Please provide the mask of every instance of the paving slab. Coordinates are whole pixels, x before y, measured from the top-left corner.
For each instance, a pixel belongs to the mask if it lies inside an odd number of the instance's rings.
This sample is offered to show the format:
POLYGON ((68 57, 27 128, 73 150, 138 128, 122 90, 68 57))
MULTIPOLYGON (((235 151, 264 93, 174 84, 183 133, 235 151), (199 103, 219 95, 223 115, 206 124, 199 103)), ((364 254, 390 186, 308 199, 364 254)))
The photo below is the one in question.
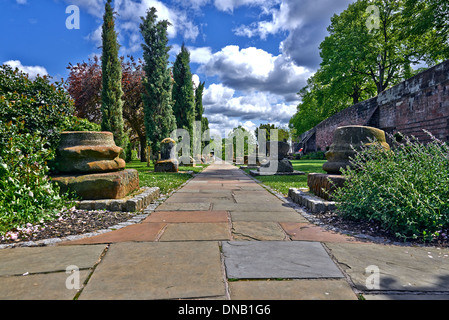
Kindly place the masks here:
POLYGON ((273 195, 265 191, 265 193, 261 192, 254 192, 258 194, 256 194, 250 195, 252 194, 239 194, 239 192, 234 193, 234 198, 237 204, 243 203, 244 204, 248 203, 249 204, 256 204, 259 206, 265 204, 282 206, 284 202, 283 202, 279 199, 273 195))
POLYGON ((159 206, 156 210, 157 211, 207 211, 211 209, 211 204, 210 202, 190 203, 165 203, 165 202, 159 206))
POLYGON ((320 278, 342 278, 343 275, 328 255, 322 245, 317 242, 263 241, 231 241, 222 243, 222 248, 227 275, 228 279, 253 279, 284 278, 288 279, 293 278, 297 279, 320 278))
POLYGON ((283 203, 277 201, 272 203, 245 203, 223 204, 213 204, 213 210, 225 210, 233 212, 234 211, 239 211, 243 212, 244 211, 248 212, 263 211, 268 211, 279 212, 283 211, 292 212, 297 212, 293 208, 283 203))
POLYGON ((231 233, 229 223, 225 223, 174 223, 168 224, 164 232, 158 241, 194 241, 231 240, 231 233))
POLYGON ((345 280, 340 279, 322 280, 317 278, 312 280, 294 280, 272 281, 235 281, 229 282, 230 294, 231 300, 357 300, 357 297, 345 280))
POLYGON ((75 265, 81 270, 93 267, 100 257, 106 247, 105 245, 96 245, 94 246, 73 246, 69 247, 57 246, 16 248, 0 250, 0 276, 22 275, 28 272, 29 274, 49 272, 65 271, 68 266, 75 265))
POLYGON ((194 198, 200 198, 204 200, 202 201, 206 201, 203 199, 228 199, 232 200, 233 198, 232 191, 226 190, 228 191, 218 192, 209 192, 203 191, 196 193, 198 194, 182 193, 177 193, 171 196, 168 200, 172 199, 175 200, 184 201, 188 202, 189 199, 194 198))
POLYGON ((258 222, 238 221, 232 223, 232 234, 233 240, 239 241, 246 240, 250 241, 254 240, 259 241, 267 241, 286 240, 287 238, 285 233, 278 223, 274 222, 258 222))
POLYGON ((362 243, 353 237, 335 232, 329 231, 321 227, 314 225, 310 223, 301 223, 281 222, 280 225, 290 237, 291 240, 298 241, 308 241, 331 242, 348 242, 352 243, 357 242, 362 243))
POLYGON ((283 211, 279 212, 275 211, 232 211, 230 213, 232 221, 244 221, 267 222, 304 222, 308 221, 301 215, 295 211, 283 211))
POLYGON ((392 246, 377 244, 358 244, 328 243, 326 245, 341 267, 350 277, 357 289, 369 292, 372 282, 369 282, 367 288, 367 279, 372 280, 371 273, 366 273, 366 268, 373 266, 377 266, 379 273, 379 290, 414 291, 430 292, 435 291, 447 291, 449 294, 449 248, 442 249, 438 248, 424 247, 392 246))
POLYGON ((166 200, 164 204, 186 204, 205 203, 205 201, 210 204, 219 204, 217 203, 226 204, 232 204, 236 202, 234 200, 231 195, 231 197, 199 197, 198 198, 196 194, 189 197, 172 197, 166 200))
POLYGON ((119 243, 111 245, 107 253, 98 266, 81 294, 80 299, 109 300, 122 299, 120 300, 165 299, 221 297, 225 295, 225 288, 221 264, 219 247, 217 242, 153 242, 151 243, 119 243))
POLYGON ((228 222, 228 215, 226 211, 158 211, 153 213, 148 217, 141 223, 155 222, 166 223, 212 223, 228 222))
MULTIPOLYGON (((79 290, 73 289, 67 289, 66 282, 70 274, 66 274, 65 272, 57 272, 55 273, 36 274, 24 276, 16 276, 0 277, 0 300, 73 300, 79 290)), ((90 273, 90 270, 80 270, 79 275, 80 285, 82 285, 90 273)))
POLYGON ((136 242, 147 241, 156 241, 158 237, 167 224, 164 223, 140 223, 132 225, 116 230, 112 231, 99 235, 91 237, 87 237, 82 239, 71 241, 64 242, 59 245, 82 245, 91 244, 125 242, 132 241, 136 242))

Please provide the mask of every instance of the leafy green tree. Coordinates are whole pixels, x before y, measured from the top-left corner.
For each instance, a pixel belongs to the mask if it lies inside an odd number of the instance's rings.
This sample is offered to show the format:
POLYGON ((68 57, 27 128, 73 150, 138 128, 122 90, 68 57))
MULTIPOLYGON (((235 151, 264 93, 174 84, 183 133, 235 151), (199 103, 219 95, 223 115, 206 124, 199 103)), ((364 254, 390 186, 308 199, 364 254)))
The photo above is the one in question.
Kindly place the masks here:
POLYGON ((144 107, 145 124, 147 139, 147 143, 151 146, 153 154, 157 155, 160 150, 160 142, 164 139, 170 136, 171 132, 176 129, 176 119, 173 113, 171 96, 172 82, 172 78, 170 70, 168 67, 169 50, 167 34, 168 21, 164 20, 156 22, 157 18, 156 9, 153 7, 147 11, 146 17, 142 17, 140 28, 144 41, 142 45, 144 64, 143 68, 145 75, 143 82, 144 92, 142 96, 144 107))
POLYGON ((404 24, 403 29, 410 35, 426 40, 420 43, 423 45, 420 49, 424 52, 424 59, 429 65, 434 64, 449 58, 449 21, 447 17, 449 16, 449 2, 446 0, 405 0, 405 8, 403 13, 407 23, 404 24))
POLYGON ((122 99, 123 93, 121 85, 122 76, 121 61, 118 55, 119 47, 117 40, 117 34, 115 31, 115 22, 114 13, 111 4, 111 0, 107 0, 105 7, 104 21, 102 32, 102 38, 103 44, 102 51, 102 107, 101 105, 102 117, 101 128, 105 131, 109 131, 113 133, 115 142, 119 147, 124 147, 125 141, 123 117, 123 103, 122 99))
POLYGON ((286 141, 289 139, 290 135, 289 131, 287 129, 280 127, 275 126, 277 125, 271 124, 260 124, 258 128, 254 131, 255 136, 258 141, 259 137, 259 130, 263 129, 264 131, 265 129, 266 137, 266 142, 271 141, 271 130, 278 130, 277 137, 277 141, 286 141))
POLYGON ((65 90, 61 82, 50 83, 50 79, 46 76, 40 77, 32 80, 25 74, 17 69, 13 70, 9 65, 2 65, 0 68, 0 119, 5 123, 11 122, 17 124, 23 121, 23 125, 17 127, 20 133, 28 133, 32 134, 37 133, 44 138, 47 144, 46 147, 53 150, 57 148, 59 142, 60 132, 65 129, 69 117, 71 117, 74 111, 74 107, 73 102, 65 90))
MULTIPOLYGON (((190 134, 192 146, 195 142, 193 138, 194 122, 196 117, 195 108, 195 95, 193 86, 192 75, 190 68, 190 54, 187 49, 183 44, 180 52, 177 56, 173 68, 173 74, 174 82, 172 91, 173 107, 173 111, 176 118, 176 122, 179 129, 186 129, 190 134)), ((201 121, 200 117, 197 121, 201 121)))
MULTIPOLYGON (((340 111, 354 104, 372 97, 416 74, 420 70, 413 70, 412 66, 420 63, 424 60, 437 59, 443 55, 439 53, 435 54, 435 47, 444 47, 441 39, 437 39, 435 26, 431 27, 430 18, 425 26, 417 27, 410 27, 416 25, 414 18, 423 15, 427 17, 431 14, 425 10, 431 7, 429 3, 440 3, 441 0, 359 0, 349 5, 347 9, 338 15, 334 15, 328 28, 329 34, 320 45, 320 51, 322 62, 319 69, 308 81, 308 85, 299 92, 302 101, 298 106, 298 112, 291 118, 290 125, 300 134, 312 128, 322 121, 340 111)), ((440 11, 449 6, 441 4, 440 11)), ((441 28, 447 27, 447 21, 441 28)))

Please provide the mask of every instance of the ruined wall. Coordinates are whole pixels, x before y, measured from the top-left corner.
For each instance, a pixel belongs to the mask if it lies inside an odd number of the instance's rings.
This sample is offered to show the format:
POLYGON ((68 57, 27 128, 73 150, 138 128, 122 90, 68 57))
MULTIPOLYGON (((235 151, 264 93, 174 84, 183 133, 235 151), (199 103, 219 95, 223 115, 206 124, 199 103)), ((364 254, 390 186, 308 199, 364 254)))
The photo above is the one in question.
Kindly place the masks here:
POLYGON ((423 142, 429 141, 429 136, 422 130, 425 129, 443 141, 449 141, 449 60, 448 60, 413 77, 382 93, 377 97, 356 104, 325 120, 316 126, 315 142, 316 148, 323 150, 332 143, 333 133, 337 127, 348 125, 365 125, 379 128, 389 133, 401 132, 405 135, 413 135, 423 142))

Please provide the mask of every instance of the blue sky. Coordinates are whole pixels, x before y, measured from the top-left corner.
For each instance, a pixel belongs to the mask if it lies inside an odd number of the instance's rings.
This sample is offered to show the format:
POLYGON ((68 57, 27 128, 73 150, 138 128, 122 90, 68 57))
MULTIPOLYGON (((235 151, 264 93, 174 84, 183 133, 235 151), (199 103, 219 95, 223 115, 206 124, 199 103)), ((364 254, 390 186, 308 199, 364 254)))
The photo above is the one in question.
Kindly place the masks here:
MULTIPOLYGON (((171 56, 172 62, 184 42, 191 54, 191 66, 194 79, 206 82, 203 103, 212 128, 224 132, 240 124, 253 131, 260 123, 273 123, 277 125, 286 125, 293 114, 299 101, 297 93, 319 66, 320 60, 318 46, 326 35, 331 16, 344 10, 353 0, 132 0, 113 0, 113 6, 118 14, 116 23, 121 49, 120 54, 141 57, 139 23, 147 9, 154 6, 158 11, 159 18, 169 20, 172 25, 169 29, 169 43, 172 47, 171 56)), ((67 78, 67 65, 85 61, 96 54, 100 54, 102 16, 104 11, 104 0, 0 0, 0 44, 0 63, 7 63, 23 70, 32 76, 36 74, 48 74, 56 79, 67 78), (76 5, 80 11, 80 29, 66 29, 66 8, 70 5, 76 5)))

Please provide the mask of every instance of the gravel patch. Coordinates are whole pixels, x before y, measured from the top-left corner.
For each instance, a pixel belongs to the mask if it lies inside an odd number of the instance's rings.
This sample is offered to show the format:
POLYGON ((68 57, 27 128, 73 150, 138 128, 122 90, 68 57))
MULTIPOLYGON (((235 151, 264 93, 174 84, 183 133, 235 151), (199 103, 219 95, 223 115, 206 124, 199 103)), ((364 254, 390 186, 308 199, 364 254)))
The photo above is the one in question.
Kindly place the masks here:
POLYGON ((72 236, 76 236, 95 232, 108 229, 115 226, 123 226, 135 223, 139 220, 135 219, 140 213, 116 212, 100 210, 92 211, 80 210, 73 208, 62 213, 54 220, 33 225, 29 224, 21 228, 15 229, 10 231, 0 238, 0 244, 3 245, 37 242, 48 239, 60 239, 72 236))

